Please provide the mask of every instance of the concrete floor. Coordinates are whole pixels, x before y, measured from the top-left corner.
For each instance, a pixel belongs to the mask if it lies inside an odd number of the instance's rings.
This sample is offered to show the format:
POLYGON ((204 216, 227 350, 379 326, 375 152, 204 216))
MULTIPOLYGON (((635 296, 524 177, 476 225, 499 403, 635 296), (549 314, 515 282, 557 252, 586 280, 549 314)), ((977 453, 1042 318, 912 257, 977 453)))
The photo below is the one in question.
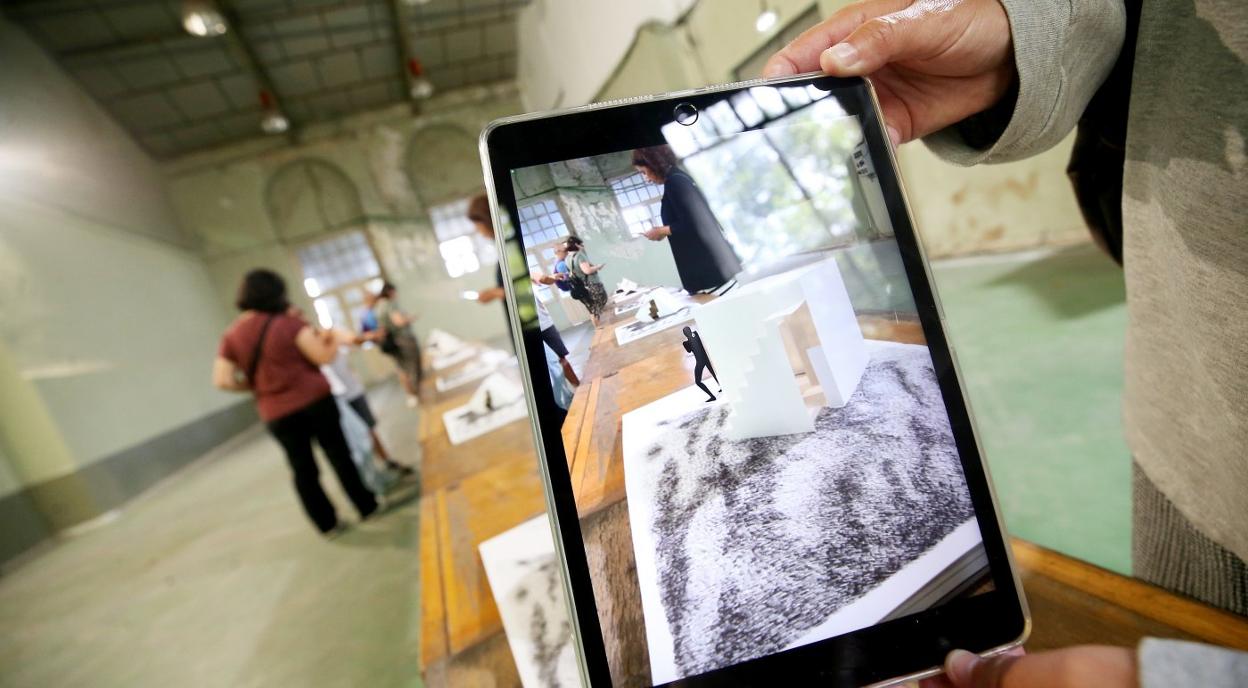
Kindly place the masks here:
MULTIPOLYGON (((0 686, 114 687, 173 686, 418 686, 418 509, 410 502, 334 541, 323 540, 301 514, 277 445, 258 429, 232 441, 130 505, 115 522, 87 534, 52 544, 0 579, 0 686)), ((1125 322, 1120 271, 1089 246, 1064 251, 951 261, 933 266, 1008 524, 1012 533, 1120 572, 1129 571, 1129 457, 1121 438, 1120 406, 1122 334, 1125 322)), ((415 461, 417 418, 391 386, 373 395, 387 443, 401 460, 415 461)), ((566 333, 574 364, 583 366, 589 328, 566 333)), ((355 517, 348 507, 340 506, 340 516, 355 517)))
POLYGON ((1124 441, 1121 413, 1124 332, 1127 324, 1122 270, 1091 244, 1056 251, 953 260, 933 265, 953 344, 956 349, 1007 526, 1012 534, 1120 573, 1130 574, 1130 455, 1124 441))
MULTIPOLYGON (((0 580, 0 686, 134 688, 145 686, 419 686, 417 663, 419 618, 418 509, 411 501, 331 542, 321 538, 302 514, 278 446, 258 429, 235 439, 127 507, 115 523, 49 547, 0 580)), ((393 388, 374 395, 388 445, 400 460, 415 460, 416 413, 405 408, 393 388)), ((344 520, 357 518, 331 478, 324 480, 344 520)))

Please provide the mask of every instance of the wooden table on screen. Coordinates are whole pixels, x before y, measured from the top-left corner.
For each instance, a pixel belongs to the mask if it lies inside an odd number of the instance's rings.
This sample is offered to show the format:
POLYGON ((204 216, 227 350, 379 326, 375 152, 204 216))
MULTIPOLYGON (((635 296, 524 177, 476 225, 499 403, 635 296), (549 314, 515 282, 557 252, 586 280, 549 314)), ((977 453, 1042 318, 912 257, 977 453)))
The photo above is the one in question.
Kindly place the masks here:
POLYGON ((516 421, 458 445, 451 445, 441 418, 444 412, 467 403, 480 380, 443 392, 437 392, 432 379, 455 371, 458 366, 429 374, 422 392, 420 440, 422 445, 420 522, 421 590, 421 671, 428 686, 519 686, 519 679, 477 548, 480 543, 545 512, 545 503, 528 421, 516 421))
MULTIPOLYGON (((542 492, 528 426, 518 422, 456 447, 448 443, 440 413, 466 402, 475 386, 467 384, 462 390, 430 395, 422 425, 423 441, 421 531, 422 583, 422 670, 429 686, 519 686, 519 680, 476 548, 479 543, 544 511, 542 492)), ((614 327, 632 317, 608 315, 594 334, 589 358, 563 430, 583 534, 588 542, 598 610, 631 635, 619 640, 642 651, 629 656, 618 647, 609 648, 618 679, 644 679, 646 671, 645 643, 624 490, 620 420, 621 415, 692 384, 692 359, 683 352, 681 327, 674 327, 622 346, 615 344, 614 327)), ((1133 644, 1145 636, 1193 639, 1248 650, 1248 620, 1017 539, 1012 542, 1035 625, 1028 647, 1037 650, 1080 643, 1133 644)), ((867 337, 920 344, 924 339, 916 323, 895 322, 888 318, 863 316, 859 321, 867 337)))
MULTIPOLYGON (((618 345, 613 330, 631 319, 631 315, 611 317, 595 332, 581 384, 574 397, 563 430, 564 445, 591 572, 599 612, 612 620, 610 626, 623 635, 606 639, 607 649, 617 683, 630 683, 648 675, 648 659, 628 513, 623 466, 621 416, 693 384, 693 358, 684 351, 682 326, 675 326, 624 345, 618 345)), ((864 315, 859 318, 864 334, 873 338, 908 343, 925 342, 918 321, 895 321, 892 317, 864 315)), ((696 297, 699 302, 707 302, 710 297, 696 297)))

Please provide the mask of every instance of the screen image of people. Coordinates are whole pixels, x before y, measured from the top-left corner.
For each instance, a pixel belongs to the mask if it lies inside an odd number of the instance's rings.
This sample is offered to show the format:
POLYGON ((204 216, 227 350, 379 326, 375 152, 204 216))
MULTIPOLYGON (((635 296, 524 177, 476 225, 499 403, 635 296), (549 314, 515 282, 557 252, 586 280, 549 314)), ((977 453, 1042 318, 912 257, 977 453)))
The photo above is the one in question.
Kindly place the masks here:
POLYGON ((658 685, 799 647, 992 589, 987 561, 945 405, 860 119, 822 90, 795 88, 749 88, 704 109, 692 126, 673 123, 663 129, 665 144, 512 170, 511 178, 534 295, 552 314, 593 324, 592 343, 562 429, 562 438, 612 677, 620 685, 658 685))

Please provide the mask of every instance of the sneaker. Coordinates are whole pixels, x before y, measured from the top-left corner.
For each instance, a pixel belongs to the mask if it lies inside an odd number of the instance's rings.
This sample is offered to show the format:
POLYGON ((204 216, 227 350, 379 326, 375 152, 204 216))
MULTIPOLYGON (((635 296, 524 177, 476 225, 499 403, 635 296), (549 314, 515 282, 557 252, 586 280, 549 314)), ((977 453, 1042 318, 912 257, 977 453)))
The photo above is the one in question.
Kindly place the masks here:
POLYGON ((334 540, 340 537, 349 531, 349 526, 346 524, 340 521, 334 527, 327 531, 322 532, 322 535, 328 540, 334 540))

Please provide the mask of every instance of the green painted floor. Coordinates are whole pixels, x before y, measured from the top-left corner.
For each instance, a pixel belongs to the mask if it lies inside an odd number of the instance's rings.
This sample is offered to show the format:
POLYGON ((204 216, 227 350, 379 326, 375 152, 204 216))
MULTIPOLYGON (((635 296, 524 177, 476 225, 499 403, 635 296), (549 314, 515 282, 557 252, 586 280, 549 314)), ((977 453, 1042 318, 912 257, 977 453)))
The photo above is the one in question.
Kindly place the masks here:
POLYGON ((1090 244, 1047 254, 1018 254, 946 261, 932 265, 953 340, 1007 525, 1012 534, 1124 574, 1130 572, 1130 455, 1124 442, 1121 416, 1122 356, 1126 318, 1121 270, 1090 244))
MULTIPOLYGON (((0 686, 76 688, 220 687, 418 686, 419 606, 418 508, 411 501, 329 542, 320 537, 301 513, 278 445, 258 428, 234 440, 126 507, 116 522, 48 548, 0 579, 0 686)), ((414 447, 417 414, 405 408, 399 395, 387 389, 379 409, 386 438, 400 460, 415 460, 410 451, 398 451, 404 440, 414 447)), ((356 518, 332 477, 324 481, 344 520, 356 518)))
MULTIPOLYGON (((258 429, 233 441, 126 507, 117 521, 85 535, 53 544, 0 579, 0 686, 124 688, 155 686, 418 686, 418 510, 410 503, 329 543, 319 537, 301 515, 278 447, 258 429)), ((934 267, 1008 525, 1014 534, 1118 571, 1129 571, 1129 457, 1120 435, 1121 352, 1125 319, 1120 271, 1090 247, 1045 254, 1013 255, 945 262, 934 267)), ((403 406, 395 388, 386 388, 376 399, 385 439, 402 460, 415 460, 417 416, 403 406)))

